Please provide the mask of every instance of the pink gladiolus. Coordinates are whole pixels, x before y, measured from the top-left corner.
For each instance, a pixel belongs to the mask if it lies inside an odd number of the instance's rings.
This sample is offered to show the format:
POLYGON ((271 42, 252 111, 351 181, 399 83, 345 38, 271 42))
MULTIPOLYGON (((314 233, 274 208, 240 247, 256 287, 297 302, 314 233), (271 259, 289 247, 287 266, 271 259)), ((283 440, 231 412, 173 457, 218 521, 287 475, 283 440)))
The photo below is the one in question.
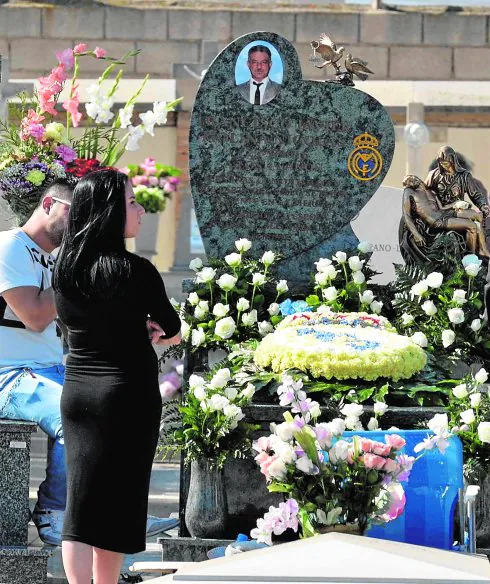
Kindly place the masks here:
POLYGON ((77 84, 75 84, 72 90, 72 97, 66 101, 62 104, 64 109, 71 115, 72 123, 74 127, 77 127, 83 115, 78 111, 79 103, 77 91, 77 84))
POLYGON ((79 43, 74 47, 73 52, 76 55, 87 52, 88 46, 87 44, 83 43, 79 43))
POLYGON ((365 467, 370 469, 381 470, 384 466, 386 462, 386 459, 380 456, 370 453, 364 453, 363 459, 365 467))
POLYGON ((49 113, 54 116, 58 114, 55 108, 56 103, 53 97, 53 93, 50 89, 46 88, 44 89, 40 89, 37 93, 41 110, 43 112, 49 113))
POLYGON ((53 68, 48 78, 51 82, 53 86, 57 84, 57 87, 53 87, 54 92, 57 93, 62 90, 62 84, 67 78, 65 67, 62 63, 55 68, 53 68))
POLYGON ((74 65, 74 60, 73 49, 69 48, 55 54, 58 60, 59 64, 62 64, 67 70, 71 70, 74 65))
POLYGON ((373 442, 372 449, 371 447, 371 452, 376 455, 383 456, 385 457, 389 455, 391 451, 391 447, 387 444, 383 444, 379 442, 373 442))
POLYGON ((390 445, 393 449, 400 450, 405 446, 406 442, 402 437, 396 434, 390 434, 385 436, 385 440, 386 444, 390 445))
POLYGON ((107 54, 107 53, 103 48, 97 47, 94 49, 94 53, 96 57, 96 58, 101 59, 99 58, 104 58, 107 54))

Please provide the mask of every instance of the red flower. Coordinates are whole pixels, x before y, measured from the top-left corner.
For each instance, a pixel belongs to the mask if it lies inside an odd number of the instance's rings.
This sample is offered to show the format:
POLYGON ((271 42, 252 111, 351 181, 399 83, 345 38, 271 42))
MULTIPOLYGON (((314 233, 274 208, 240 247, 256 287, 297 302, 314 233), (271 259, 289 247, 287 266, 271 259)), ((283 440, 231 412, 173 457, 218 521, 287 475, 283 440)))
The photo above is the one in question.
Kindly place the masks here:
POLYGON ((80 178, 91 172, 99 170, 109 169, 113 167, 101 166, 100 161, 94 158, 92 159, 77 158, 66 165, 66 171, 78 178, 80 178))

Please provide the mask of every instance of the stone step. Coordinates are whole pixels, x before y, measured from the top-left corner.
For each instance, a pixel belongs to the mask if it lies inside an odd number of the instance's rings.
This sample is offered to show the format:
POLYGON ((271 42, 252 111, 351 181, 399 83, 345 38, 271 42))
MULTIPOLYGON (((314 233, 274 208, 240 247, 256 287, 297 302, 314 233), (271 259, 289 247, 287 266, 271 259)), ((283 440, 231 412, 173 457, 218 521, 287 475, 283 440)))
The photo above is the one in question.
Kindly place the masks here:
POLYGON ((20 547, 0 547, 0 582, 3 584, 47 584, 48 562, 52 553, 52 550, 36 547, 18 546, 20 547))

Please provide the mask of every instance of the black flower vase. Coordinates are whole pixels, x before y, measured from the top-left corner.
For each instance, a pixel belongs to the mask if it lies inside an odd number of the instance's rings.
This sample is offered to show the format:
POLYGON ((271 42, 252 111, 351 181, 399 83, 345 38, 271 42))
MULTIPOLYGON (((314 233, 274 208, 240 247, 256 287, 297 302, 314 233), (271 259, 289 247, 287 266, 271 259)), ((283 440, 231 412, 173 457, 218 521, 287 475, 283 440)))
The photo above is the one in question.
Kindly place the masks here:
POLYGON ((185 522, 188 530, 192 537, 213 539, 224 537, 226 531, 228 512, 227 499, 224 484, 223 471, 211 465, 209 459, 203 458, 191 462, 191 470, 190 483, 185 512, 185 522))

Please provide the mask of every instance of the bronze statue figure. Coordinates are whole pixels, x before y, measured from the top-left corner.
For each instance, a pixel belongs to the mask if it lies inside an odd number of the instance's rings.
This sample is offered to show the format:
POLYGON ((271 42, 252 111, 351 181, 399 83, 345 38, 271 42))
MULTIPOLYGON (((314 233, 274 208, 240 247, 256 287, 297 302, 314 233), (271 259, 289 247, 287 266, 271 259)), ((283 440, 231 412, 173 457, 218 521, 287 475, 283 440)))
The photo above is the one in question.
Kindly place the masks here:
MULTIPOLYGON (((407 263, 433 263, 441 260, 445 252, 455 255, 462 255, 466 253, 474 253, 488 259, 490 255, 485 239, 485 234, 482 228, 482 213, 468 208, 469 204, 462 199, 467 192, 463 190, 455 197, 455 189, 448 194, 441 188, 436 192, 445 194, 444 200, 446 204, 442 204, 438 196, 419 178, 413 175, 407 175, 403 182, 404 189, 403 198, 403 215, 400 226, 400 246, 402 255, 407 263), (452 236, 443 240, 442 236, 452 236)), ((456 177, 449 183, 437 182, 439 176, 433 170, 428 177, 435 177, 432 184, 449 184, 450 188, 456 186, 456 177)), ((466 185, 471 184, 472 178, 470 173, 464 170, 466 185)), ((451 163, 457 173, 457 166, 451 163)), ((477 195, 476 190, 473 194, 475 200, 477 195)), ((446 149, 443 156, 447 156, 446 149)), ((482 199, 477 199, 480 204, 482 199)), ((481 204, 482 210, 485 205, 481 204)))

